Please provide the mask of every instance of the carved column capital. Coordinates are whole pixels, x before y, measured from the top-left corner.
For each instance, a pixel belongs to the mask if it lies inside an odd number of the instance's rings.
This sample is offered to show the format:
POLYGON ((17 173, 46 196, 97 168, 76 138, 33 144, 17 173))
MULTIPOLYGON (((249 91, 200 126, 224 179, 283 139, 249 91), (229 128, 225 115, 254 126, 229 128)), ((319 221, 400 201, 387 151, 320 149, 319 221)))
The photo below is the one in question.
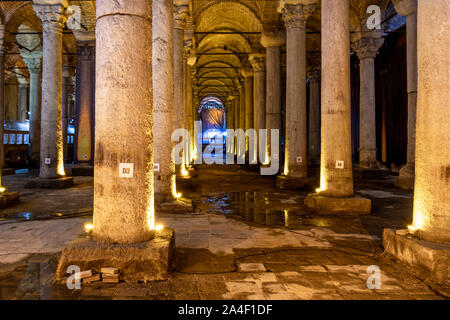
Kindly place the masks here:
POLYGON ((175 5, 174 8, 174 28, 177 29, 184 29, 186 25, 187 19, 189 15, 189 6, 185 5, 175 5))
POLYGON ((360 60, 367 59, 375 59, 379 50, 383 44, 384 40, 381 36, 367 37, 361 37, 357 33, 352 41, 352 47, 357 54, 360 60))
POLYGON ((271 30, 267 30, 263 31, 260 42, 262 46, 266 48, 273 47, 277 47, 281 46, 286 43, 286 37, 285 33, 281 32, 280 30, 272 29, 271 30))
POLYGON ((77 57, 85 61, 90 61, 94 59, 95 57, 95 43, 82 42, 78 42, 77 47, 77 57))
POLYGON ((24 61, 28 68, 30 74, 39 74, 41 71, 41 56, 35 56, 37 57, 29 58, 24 58, 24 61))
POLYGON ((250 77, 254 76, 254 72, 253 69, 249 68, 245 68, 243 69, 242 69, 241 73, 244 78, 250 77))
POLYGON ((286 29, 295 28, 304 28, 307 20, 316 9, 316 0, 298 1, 287 1, 281 0, 279 3, 278 12, 282 14, 282 17, 286 27, 286 29))
POLYGON ((44 4, 40 4, 32 6, 35 11, 37 16, 41 19, 44 33, 61 33, 68 18, 65 14, 66 12, 66 6, 62 4, 56 4, 52 5, 44 4))
POLYGON ((416 13, 417 9, 417 0, 392 0, 394 7, 397 12, 398 13, 403 16, 407 16, 411 14, 416 13))
POLYGON ((250 62, 255 72, 264 72, 266 68, 266 55, 264 54, 251 54, 249 58, 249 62, 250 62))

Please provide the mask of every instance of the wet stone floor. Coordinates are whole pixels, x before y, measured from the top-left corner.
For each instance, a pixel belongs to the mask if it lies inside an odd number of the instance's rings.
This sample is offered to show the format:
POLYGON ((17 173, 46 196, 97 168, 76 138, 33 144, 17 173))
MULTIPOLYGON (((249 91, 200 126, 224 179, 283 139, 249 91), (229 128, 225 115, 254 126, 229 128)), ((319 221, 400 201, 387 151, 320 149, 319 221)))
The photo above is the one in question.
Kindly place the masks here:
POLYGON ((3 183, 10 191, 20 191, 21 202, 0 212, 0 299, 407 299, 448 299, 450 295, 450 284, 432 282, 424 271, 411 269, 384 255, 381 239, 383 228, 405 228, 412 220, 412 193, 393 188, 393 176, 383 180, 355 181, 356 193, 372 199, 372 215, 363 217, 317 216, 303 205, 304 197, 316 187, 314 179, 308 190, 290 191, 277 189, 273 178, 259 176, 257 172, 241 166, 202 166, 192 173, 193 187, 182 191, 184 197, 193 201, 195 214, 167 214, 158 216, 158 221, 174 229, 177 249, 172 271, 168 280, 149 283, 83 284, 80 290, 69 290, 66 285, 55 281, 54 275, 61 250, 74 239, 85 236, 83 225, 92 220, 93 182, 92 177, 75 177, 75 186, 65 190, 35 190, 22 188, 29 176, 25 174, 3 177, 3 183), (371 280, 374 270, 381 270, 379 288, 371 289, 367 285, 375 283, 371 280))

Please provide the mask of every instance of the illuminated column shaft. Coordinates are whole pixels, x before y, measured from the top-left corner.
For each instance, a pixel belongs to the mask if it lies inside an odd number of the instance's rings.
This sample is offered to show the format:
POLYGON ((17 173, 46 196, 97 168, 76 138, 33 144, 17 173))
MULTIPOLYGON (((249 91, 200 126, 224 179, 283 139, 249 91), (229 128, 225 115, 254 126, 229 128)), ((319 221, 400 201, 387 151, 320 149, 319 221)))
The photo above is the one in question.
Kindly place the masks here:
MULTIPOLYGON (((254 96, 254 128, 259 136, 259 129, 265 129, 266 113, 266 94, 265 90, 266 86, 265 58, 265 54, 252 54, 249 59, 250 63, 251 63, 254 70, 254 88, 253 92, 254 96)), ((260 159, 260 161, 264 162, 264 159, 260 159)))
POLYGON ((66 67, 63 71, 62 86, 62 119, 63 141, 63 150, 64 158, 66 158, 68 153, 67 135, 68 125, 68 89, 70 78, 70 73, 69 71, 66 67))
POLYGON ((19 84, 18 97, 18 119, 19 121, 24 122, 26 119, 28 107, 28 82, 26 78, 19 76, 18 77, 19 84))
POLYGON ((173 36, 174 32, 173 25, 173 0, 164 0, 153 2, 153 76, 153 90, 154 148, 154 162, 159 164, 159 171, 155 171, 155 196, 157 201, 168 202, 174 200, 175 182, 175 165, 171 157, 172 147, 171 136, 173 131, 174 105, 174 76, 173 53, 173 36))
POLYGON ((62 44, 63 36, 62 31, 67 18, 65 15, 65 1, 61 4, 49 5, 34 5, 33 7, 38 17, 42 20, 43 30, 43 60, 42 83, 41 135, 40 156, 40 178, 50 179, 65 176, 63 158, 62 107, 62 56, 63 48, 62 44))
POLYGON ((285 4, 282 10, 283 18, 287 31, 287 66, 286 70, 287 74, 286 95, 286 128, 285 151, 285 172, 289 177, 304 178, 308 177, 307 166, 307 119, 306 96, 306 32, 305 27, 307 19, 315 9, 315 4, 305 5, 300 4, 294 5, 285 4))
POLYGON ((40 157, 40 147, 41 125, 41 59, 25 60, 30 74, 30 88, 29 105, 30 115, 29 119, 30 131, 29 141, 30 145, 29 153, 31 161, 38 164, 40 157))
MULTIPOLYGON (((375 31, 359 33, 354 35, 355 39, 352 44, 360 60, 360 134, 359 165, 360 168, 377 168, 376 139, 376 119, 375 88, 375 60, 378 50, 383 45, 382 33, 375 31)), ((364 28, 365 22, 360 28, 364 28)))
POLYGON ((323 0, 321 9, 322 15, 322 77, 322 96, 321 100, 322 104, 321 161, 321 194, 330 197, 353 197, 353 185, 352 160, 351 148, 350 79, 350 31, 349 0, 323 0), (338 168, 338 161, 343 161, 343 168, 338 168))
MULTIPOLYGON (((267 140, 267 154, 272 157, 271 161, 278 161, 281 159, 274 159, 271 154, 271 130, 276 129, 281 130, 281 50, 280 46, 286 41, 275 30, 264 34, 261 39, 261 43, 266 49, 266 118, 267 140)), ((281 137, 281 131, 280 133, 280 139, 281 137)))
POLYGON ((188 155, 187 155, 187 165, 191 162, 193 147, 193 143, 192 139, 194 134, 193 133, 193 125, 192 102, 192 68, 188 63, 186 66, 186 129, 190 134, 189 139, 186 139, 188 155))
POLYGON ((416 173, 414 193, 414 226, 419 229, 419 236, 427 240, 450 244, 450 178, 450 168, 449 164, 450 154, 450 127, 447 122, 450 117, 450 76, 449 69, 450 33, 442 30, 450 30, 450 3, 446 0, 432 0, 428 1, 419 1, 418 12, 418 89, 416 162, 415 167, 416 173), (432 16, 433 23, 429 23, 432 16))
POLYGON ((417 0, 394 0, 393 3, 397 12, 406 17, 407 21, 406 23, 407 51, 407 81, 408 103, 408 120, 407 129, 408 133, 407 146, 407 165, 402 168, 399 173, 399 178, 398 182, 400 182, 399 186, 411 189, 413 185, 415 161, 416 135, 417 94, 418 90, 417 81, 418 66, 417 55, 417 0), (400 179, 406 182, 405 184, 399 181, 400 179))
POLYGON ((239 88, 239 93, 240 103, 239 101, 240 107, 239 119, 240 127, 241 129, 245 130, 246 123, 245 118, 246 120, 246 110, 247 106, 246 103, 246 99, 245 84, 241 84, 239 88))
POLYGON ((320 68, 318 69, 309 70, 310 90, 309 120, 309 162, 316 165, 320 163, 321 130, 320 126, 321 108, 320 100, 321 96, 320 83, 320 68))
POLYGON ((253 99, 254 99, 253 91, 254 87, 253 80, 254 72, 251 70, 244 70, 242 73, 245 79, 245 106, 246 104, 245 113, 245 130, 252 129, 254 128, 254 103, 253 99))
POLYGON ((76 84, 77 88, 76 93, 76 120, 75 159, 75 164, 80 165, 87 165, 92 166, 94 163, 94 148, 95 134, 94 130, 95 108, 95 47, 95 38, 89 40, 77 41, 77 79, 76 84))
MULTIPOLYGON (((185 66, 186 62, 184 58, 184 29, 189 10, 188 6, 176 6, 174 8, 174 78, 174 130, 184 128, 185 126, 185 91, 184 87, 185 83, 185 66)), ((180 155, 184 158, 184 153, 180 155)))
POLYGON ((152 2, 148 0, 143 1, 127 0, 117 1, 97 0, 96 43, 96 101, 94 203, 94 238, 102 242, 124 244, 148 241, 152 235, 151 229, 154 222, 153 161, 152 42, 152 2), (121 163, 133 164, 133 172, 119 169, 121 163), (120 177, 119 174, 127 174, 128 178, 120 177))

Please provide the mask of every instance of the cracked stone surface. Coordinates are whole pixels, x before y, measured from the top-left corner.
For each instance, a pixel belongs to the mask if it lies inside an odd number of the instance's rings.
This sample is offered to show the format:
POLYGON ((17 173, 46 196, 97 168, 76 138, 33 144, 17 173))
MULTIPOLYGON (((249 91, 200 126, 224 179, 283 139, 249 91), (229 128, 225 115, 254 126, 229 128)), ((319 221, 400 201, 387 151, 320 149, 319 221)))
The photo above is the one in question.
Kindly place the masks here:
POLYGON ((73 239, 85 236, 83 226, 92 219, 92 177, 76 177, 74 187, 64 190, 22 190, 26 174, 3 177, 8 190, 21 192, 21 203, 0 212, 0 299, 446 299, 450 297, 450 284, 431 282, 425 274, 398 263, 383 254, 381 240, 382 230, 387 227, 396 228, 404 227, 411 222, 412 192, 392 188, 393 178, 381 181, 359 181, 355 187, 374 202, 372 215, 365 217, 316 216, 303 205, 303 200, 309 191, 281 191, 276 188, 274 179, 259 176, 255 173, 236 166, 209 166, 200 168, 193 182, 195 188, 182 191, 184 197, 193 201, 195 214, 159 214, 158 222, 175 229, 177 253, 173 271, 167 281, 134 284, 126 283, 112 284, 94 283, 82 285, 81 290, 70 290, 63 284, 55 282, 55 273, 60 251, 73 239), (368 268, 375 265, 381 269, 380 289, 368 289, 367 282, 372 273, 368 272, 368 268))

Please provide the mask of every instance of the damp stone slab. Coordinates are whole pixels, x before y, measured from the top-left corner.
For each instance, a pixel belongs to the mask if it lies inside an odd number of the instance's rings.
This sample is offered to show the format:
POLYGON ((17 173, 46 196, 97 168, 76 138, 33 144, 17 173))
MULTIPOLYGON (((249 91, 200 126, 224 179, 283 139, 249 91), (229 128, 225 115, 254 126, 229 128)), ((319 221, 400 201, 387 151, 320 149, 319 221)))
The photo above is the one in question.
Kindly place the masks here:
POLYGON ((308 178, 300 178, 284 176, 278 176, 277 179, 276 184, 279 189, 286 190, 291 190, 302 189, 306 187, 310 181, 310 179, 308 178))
POLYGON ((408 230, 402 230, 384 229, 383 234, 383 245, 387 253, 396 259, 413 267, 426 270, 430 273, 431 278, 440 282, 447 280, 450 280, 450 245, 426 241, 413 236, 409 234, 408 230))
POLYGON ((63 249, 58 265, 56 273, 57 280, 61 280, 68 276, 67 271, 68 267, 72 265, 78 266, 82 270, 91 270, 96 273, 100 272, 103 267, 113 267, 119 269, 124 281, 129 282, 167 280, 170 270, 172 261, 174 256, 175 246, 174 230, 169 228, 165 228, 162 230, 158 231, 152 239, 145 242, 133 244, 111 244, 101 243, 89 238, 77 239, 63 249))

